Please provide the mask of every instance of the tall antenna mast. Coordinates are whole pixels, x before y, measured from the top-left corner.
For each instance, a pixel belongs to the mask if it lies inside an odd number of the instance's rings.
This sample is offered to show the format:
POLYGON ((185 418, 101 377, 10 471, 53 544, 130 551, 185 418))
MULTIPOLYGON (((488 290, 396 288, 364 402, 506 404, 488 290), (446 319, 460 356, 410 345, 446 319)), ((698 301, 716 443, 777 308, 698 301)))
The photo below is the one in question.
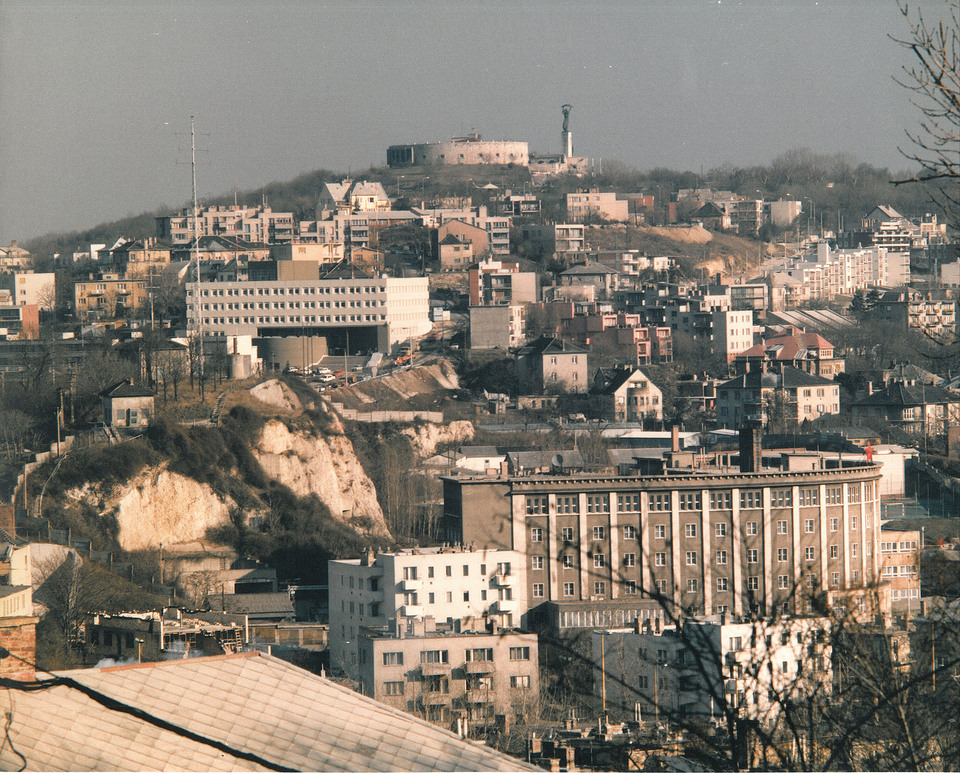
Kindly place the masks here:
POLYGON ((191 158, 194 232, 194 259, 196 274, 195 292, 196 300, 196 319, 199 365, 199 375, 201 386, 203 381, 204 373, 203 330, 203 320, 200 289, 201 280, 199 250, 199 217, 197 193, 196 162, 196 145, 195 140, 194 117, 191 115, 191 158))

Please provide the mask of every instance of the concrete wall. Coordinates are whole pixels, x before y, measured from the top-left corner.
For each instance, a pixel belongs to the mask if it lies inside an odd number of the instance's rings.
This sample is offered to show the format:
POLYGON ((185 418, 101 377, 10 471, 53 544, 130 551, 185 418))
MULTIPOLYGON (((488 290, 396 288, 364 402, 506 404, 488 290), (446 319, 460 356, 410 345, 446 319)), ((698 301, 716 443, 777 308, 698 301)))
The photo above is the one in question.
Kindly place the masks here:
POLYGON ((526 167, 529 163, 529 147, 527 142, 505 141, 488 141, 479 140, 466 142, 445 142, 390 146, 386 152, 389 167, 436 165, 518 164, 526 167))

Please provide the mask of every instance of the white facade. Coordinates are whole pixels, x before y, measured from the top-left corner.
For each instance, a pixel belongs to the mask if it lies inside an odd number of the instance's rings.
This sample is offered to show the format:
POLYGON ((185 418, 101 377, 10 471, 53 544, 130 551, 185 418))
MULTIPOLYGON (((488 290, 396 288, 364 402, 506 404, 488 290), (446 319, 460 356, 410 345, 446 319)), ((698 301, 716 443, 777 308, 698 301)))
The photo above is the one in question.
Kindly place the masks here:
MULTIPOLYGON (((381 277, 354 279, 206 282, 200 283, 204 333, 211 335, 279 335, 287 331, 311 331, 316 328, 386 327, 390 345, 411 337, 418 337, 430 331, 428 278, 403 278, 381 277)), ((196 319, 195 298, 196 285, 187 285, 187 317, 191 323, 196 319)))
POLYGON ((294 233, 294 223, 293 214, 289 212, 274 212, 267 206, 252 207, 240 206, 212 206, 199 209, 195 218, 192 211, 186 209, 175 215, 156 218, 157 226, 157 236, 176 245, 190 244, 194 238, 195 224, 200 236, 219 236, 242 239, 249 242, 274 243, 292 241, 294 233))
POLYGON ((56 300, 55 285, 55 273, 41 273, 25 272, 15 274, 15 287, 14 302, 16 306, 31 305, 37 305, 40 309, 49 311, 53 309, 56 300))
POLYGON ((819 695, 826 698, 831 690, 832 674, 829 618, 785 618, 775 622, 727 622, 719 618, 685 621, 682 631, 671 625, 658 632, 653 624, 641 629, 594 631, 592 635, 593 665, 599 669, 602 649, 605 673, 594 680, 594 693, 599 696, 606 687, 607 705, 616 718, 630 718, 639 703, 641 718, 648 721, 659 715, 660 720, 681 716, 724 717, 722 702, 727 702, 727 711, 758 722, 768 728, 776 723, 781 705, 819 695))
POLYGON ((331 667, 350 673, 355 672, 358 635, 361 626, 379 626, 398 616, 420 618, 428 615, 437 620, 472 618, 495 618, 500 626, 508 628, 518 624, 527 607, 526 590, 526 560, 524 554, 511 550, 485 550, 469 551, 451 548, 432 547, 369 555, 361 559, 329 561, 329 646, 331 667))
POLYGON ((623 222, 629 219, 629 205, 627 201, 618 199, 616 192, 604 192, 594 189, 589 191, 579 191, 575 193, 568 193, 566 199, 566 207, 568 218, 575 222, 582 222, 592 216, 603 220, 623 222))

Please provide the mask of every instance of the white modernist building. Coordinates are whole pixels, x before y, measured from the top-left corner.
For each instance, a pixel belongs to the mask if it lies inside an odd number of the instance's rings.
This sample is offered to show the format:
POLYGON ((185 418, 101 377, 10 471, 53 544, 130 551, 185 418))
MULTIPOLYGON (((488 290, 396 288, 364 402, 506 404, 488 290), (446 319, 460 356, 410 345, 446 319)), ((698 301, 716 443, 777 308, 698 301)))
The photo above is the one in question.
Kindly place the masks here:
MULTIPOLYGON (((216 336, 250 335, 254 337, 327 336, 349 330, 352 338, 351 349, 385 350, 394 344, 409 338, 424 335, 431 330, 428 282, 427 277, 397 278, 383 276, 374 278, 201 282, 199 287, 204 335, 216 336)), ((196 284, 187 286, 187 318, 196 321, 196 284)))
POLYGON ((368 554, 360 559, 329 561, 329 647, 331 668, 354 674, 357 666, 358 638, 361 627, 381 626, 398 617, 417 618, 428 616, 440 621, 469 618, 494 620, 502 629, 516 626, 526 609, 526 560, 524 554, 511 550, 484 549, 472 551, 449 547, 431 547, 368 554))

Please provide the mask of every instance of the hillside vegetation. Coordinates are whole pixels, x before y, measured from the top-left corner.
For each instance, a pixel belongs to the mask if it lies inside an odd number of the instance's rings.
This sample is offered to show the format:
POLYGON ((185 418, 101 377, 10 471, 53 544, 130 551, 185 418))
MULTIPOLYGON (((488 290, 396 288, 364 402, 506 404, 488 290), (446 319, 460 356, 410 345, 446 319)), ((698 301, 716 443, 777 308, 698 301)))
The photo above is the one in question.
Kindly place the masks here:
MULTIPOLYGON (((657 194, 660 213, 668 192, 686 188, 709 187, 731 191, 752 197, 810 199, 826 228, 836 228, 841 213, 849 226, 878 203, 889 204, 908 217, 930 212, 941 212, 921 186, 891 186, 890 180, 907 174, 865 164, 846 154, 818 154, 806 149, 792 149, 767 164, 748 167, 720 166, 703 174, 663 168, 641 171, 619 162, 604 162, 591 177, 562 176, 550 179, 541 187, 531 188, 528 168, 509 166, 462 166, 411 168, 399 170, 378 167, 352 173, 352 178, 380 181, 391 196, 398 196, 397 208, 445 196, 471 196, 475 205, 484 204, 495 191, 481 189, 490 183, 499 189, 534 190, 543 202, 543 218, 556 222, 564 219, 565 194, 586 186, 622 192, 644 191, 657 194)), ((260 188, 236 194, 240 204, 257 205, 265 198, 274 211, 291 211, 296 219, 314 219, 320 190, 324 182, 338 181, 348 176, 345 172, 323 169, 306 172, 289 181, 277 181, 260 188)), ((111 242, 119 236, 138 238, 155 235, 155 217, 172 213, 173 207, 103 223, 81 231, 48 234, 23 244, 36 257, 84 248, 93 242, 111 242)), ((205 205, 233 203, 235 194, 226 192, 200 202, 205 205)), ((668 252, 651 246, 650 254, 668 252)))

